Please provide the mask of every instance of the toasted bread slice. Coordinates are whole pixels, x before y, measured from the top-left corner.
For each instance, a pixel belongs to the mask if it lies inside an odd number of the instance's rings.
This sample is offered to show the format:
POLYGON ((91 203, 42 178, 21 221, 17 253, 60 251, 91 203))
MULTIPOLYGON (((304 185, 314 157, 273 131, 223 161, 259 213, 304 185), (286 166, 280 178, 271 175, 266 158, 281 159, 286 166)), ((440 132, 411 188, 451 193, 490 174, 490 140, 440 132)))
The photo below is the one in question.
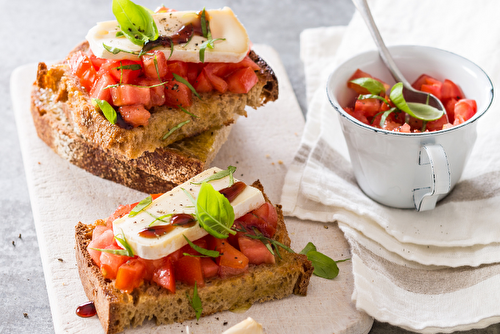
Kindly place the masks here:
MULTIPOLYGON (((31 112, 38 135, 58 154, 69 161, 93 174, 125 185, 144 192, 152 193, 165 192, 206 169, 230 133, 230 126, 239 115, 246 115, 245 106, 257 107, 267 102, 276 100, 278 96, 278 83, 273 71, 261 58, 251 51, 249 56, 262 68, 258 72, 259 81, 247 94, 219 93, 204 93, 201 99, 195 98, 192 106, 188 108, 189 112, 200 117, 194 118, 179 110, 166 107, 154 107, 148 126, 131 129, 124 129, 107 121, 100 110, 92 105, 89 95, 81 86, 77 77, 73 76, 66 63, 60 63, 49 67, 44 63, 39 63, 37 77, 32 90, 31 112), (163 140, 161 139, 167 131, 186 119, 191 121, 163 140)), ((74 49, 71 53, 88 50, 88 43, 84 42, 74 49)))
MULTIPOLYGON (((97 313, 105 332, 109 334, 119 332, 129 327, 135 327, 141 325, 145 320, 154 318, 157 324, 166 324, 183 321, 195 318, 195 312, 189 302, 187 295, 193 296, 193 287, 177 282, 175 295, 152 282, 146 282, 130 294, 116 289, 112 281, 104 279, 99 268, 92 260, 86 248, 92 239, 92 232, 97 223, 92 225, 85 225, 80 222, 76 227, 76 255, 79 273, 86 295, 95 305, 97 313)), ((203 316, 256 303, 285 298, 291 294, 306 295, 310 277, 313 271, 312 265, 305 255, 290 253, 280 248, 281 259, 276 254, 276 264, 250 265, 248 272, 241 275, 225 279, 215 278, 206 281, 206 286, 197 290, 203 306, 203 316)), ((274 239, 290 247, 290 239, 284 221, 280 205, 276 206, 278 217, 278 223, 274 239)), ((263 191, 262 185, 257 181, 252 185, 263 191)), ((266 201, 270 201, 264 193, 266 201)))

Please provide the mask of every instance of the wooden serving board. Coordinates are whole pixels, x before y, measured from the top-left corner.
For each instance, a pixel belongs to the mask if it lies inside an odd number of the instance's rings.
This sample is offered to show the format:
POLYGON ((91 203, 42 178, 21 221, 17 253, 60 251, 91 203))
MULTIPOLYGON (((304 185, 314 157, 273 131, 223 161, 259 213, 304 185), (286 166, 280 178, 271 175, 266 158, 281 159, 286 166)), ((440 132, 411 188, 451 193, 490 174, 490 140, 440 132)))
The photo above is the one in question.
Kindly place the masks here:
MULTIPOLYGON (((143 198, 144 194, 92 175, 70 164, 51 151, 37 136, 29 111, 31 85, 35 78, 37 64, 30 64, 14 70, 11 81, 11 89, 24 162, 47 289, 56 333, 102 333, 102 328, 97 318, 81 319, 75 313, 77 305, 87 300, 78 276, 74 251, 74 227, 78 221, 89 223, 109 215, 119 204, 135 202, 143 198)), ((312 276, 307 297, 292 296, 283 300, 254 305, 244 313, 225 312, 183 323, 156 327, 152 321, 134 329, 127 330, 126 333, 185 333, 187 325, 192 333, 219 333, 250 316, 263 325, 267 333, 366 333, 370 330, 373 320, 365 314, 357 311, 351 302, 353 283, 350 261, 339 263, 340 275, 332 281, 312 276)), ((234 126, 229 139, 212 164, 222 168, 232 165, 237 167, 236 177, 250 183, 257 179, 261 180, 271 200, 275 203, 279 203, 286 170, 299 144, 304 124, 304 119, 285 71, 276 52, 268 46, 256 44, 255 49, 274 68, 280 83, 280 99, 257 110, 248 109, 248 118, 240 118, 234 126)), ((350 257, 349 247, 340 230, 333 224, 327 228, 319 223, 286 218, 293 248, 299 252, 309 241, 313 241, 320 251, 338 260, 350 257)))

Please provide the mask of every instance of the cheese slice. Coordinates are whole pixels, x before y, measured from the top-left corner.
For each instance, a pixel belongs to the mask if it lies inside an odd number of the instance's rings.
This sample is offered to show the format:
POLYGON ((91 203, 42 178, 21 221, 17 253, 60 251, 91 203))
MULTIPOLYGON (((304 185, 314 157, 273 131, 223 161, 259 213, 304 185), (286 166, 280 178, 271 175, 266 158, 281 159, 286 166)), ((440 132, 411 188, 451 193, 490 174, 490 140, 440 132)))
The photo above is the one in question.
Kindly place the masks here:
POLYGON ((225 331, 221 334, 262 334, 264 333, 262 325, 250 317, 248 317, 248 318, 239 323, 225 331))
MULTIPOLYGON (((229 7, 215 10, 207 10, 212 39, 225 38, 214 42, 214 49, 206 48, 204 62, 239 62, 245 57, 249 50, 250 42, 245 29, 229 7)), ((138 60, 138 55, 124 52, 113 54, 105 49, 103 44, 110 47, 137 53, 141 50, 141 46, 135 45, 125 37, 116 37, 116 33, 120 30, 117 21, 100 22, 89 31, 86 37, 95 56, 108 59, 125 59, 138 60)), ((197 19, 197 13, 193 11, 181 11, 168 13, 157 13, 152 15, 156 23, 160 36, 171 36, 182 27, 197 19)), ((171 48, 158 47, 154 49, 163 51, 169 60, 180 60, 186 62, 200 62, 199 55, 199 47, 207 38, 195 35, 187 44, 175 45, 173 53, 170 57, 171 48)))
MULTIPOLYGON (((153 238, 141 237, 138 232, 148 227, 156 218, 169 214, 177 214, 181 213, 194 214, 195 209, 192 203, 182 189, 187 191, 196 199, 198 195, 201 185, 195 185, 191 182, 199 182, 222 169, 214 167, 203 172, 188 181, 157 198, 149 206, 134 217, 125 216, 114 221, 113 226, 114 235, 120 237, 125 236, 135 255, 145 259, 158 259, 167 256, 187 244, 184 235, 191 240, 196 240, 208 234, 197 222, 192 228, 177 227, 167 234, 153 238)), ((231 203, 233 207, 236 219, 259 207, 266 202, 261 191, 251 186, 247 186, 243 192, 236 197, 231 203)), ((218 191, 228 187, 230 183, 229 176, 221 179, 208 182, 218 191)), ((154 225, 166 224, 157 220, 154 225)))

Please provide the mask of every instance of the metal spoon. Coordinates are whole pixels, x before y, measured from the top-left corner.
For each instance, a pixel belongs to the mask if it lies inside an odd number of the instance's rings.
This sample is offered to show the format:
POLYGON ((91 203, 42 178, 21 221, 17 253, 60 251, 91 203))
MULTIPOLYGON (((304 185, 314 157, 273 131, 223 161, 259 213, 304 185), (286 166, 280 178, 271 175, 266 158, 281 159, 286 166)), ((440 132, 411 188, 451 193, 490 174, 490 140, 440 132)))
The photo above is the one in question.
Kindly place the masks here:
POLYGON ((381 36, 375 23, 366 0, 352 0, 366 23, 378 48, 379 54, 382 60, 385 64, 396 81, 403 83, 403 95, 406 101, 427 104, 439 110, 443 111, 447 118, 446 110, 440 100, 431 94, 419 91, 413 88, 409 82, 405 78, 400 71, 394 61, 381 36))

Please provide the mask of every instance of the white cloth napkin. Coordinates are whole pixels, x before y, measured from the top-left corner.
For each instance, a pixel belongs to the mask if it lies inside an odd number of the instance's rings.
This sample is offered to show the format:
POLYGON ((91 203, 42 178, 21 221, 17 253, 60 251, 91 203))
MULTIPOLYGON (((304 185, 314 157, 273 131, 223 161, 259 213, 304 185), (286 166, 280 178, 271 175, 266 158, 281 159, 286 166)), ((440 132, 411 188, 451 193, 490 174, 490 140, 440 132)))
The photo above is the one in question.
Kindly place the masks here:
MULTIPOLYGON (((460 181, 451 194, 432 211, 418 213, 414 211, 387 208, 367 198, 356 184, 336 112, 330 105, 326 96, 326 79, 336 66, 356 53, 376 48, 360 15, 356 13, 348 27, 318 28, 304 31, 301 36, 301 55, 305 65, 307 92, 309 106, 306 125, 301 144, 287 175, 282 196, 282 204, 286 214, 323 222, 338 222, 352 247, 356 306, 379 320, 420 332, 451 331, 482 327, 500 321, 500 307, 497 294, 500 289, 500 247, 500 227, 496 214, 500 205, 500 144, 498 104, 494 103, 478 125, 479 135, 469 162, 460 181)), ((494 84, 500 81, 500 21, 496 17, 500 10, 500 2, 486 1, 379 0, 370 2, 373 15, 387 45, 410 44, 433 46, 457 53, 475 62, 487 72, 494 84)))

